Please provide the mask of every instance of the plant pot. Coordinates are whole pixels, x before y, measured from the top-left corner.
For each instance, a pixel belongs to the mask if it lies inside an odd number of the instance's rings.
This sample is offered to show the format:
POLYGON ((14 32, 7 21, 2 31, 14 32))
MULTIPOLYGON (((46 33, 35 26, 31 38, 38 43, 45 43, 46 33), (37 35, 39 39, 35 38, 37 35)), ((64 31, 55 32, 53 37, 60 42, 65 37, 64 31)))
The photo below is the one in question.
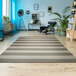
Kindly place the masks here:
POLYGON ((58 31, 58 35, 61 36, 61 31, 58 31))
POLYGON ((61 35, 64 36, 66 36, 66 31, 61 31, 61 35))
POLYGON ((59 30, 58 33, 59 36, 66 36, 66 31, 63 31, 59 30))
POLYGON ((58 35, 61 36, 62 35, 61 32, 62 32, 61 29, 58 29, 58 35))

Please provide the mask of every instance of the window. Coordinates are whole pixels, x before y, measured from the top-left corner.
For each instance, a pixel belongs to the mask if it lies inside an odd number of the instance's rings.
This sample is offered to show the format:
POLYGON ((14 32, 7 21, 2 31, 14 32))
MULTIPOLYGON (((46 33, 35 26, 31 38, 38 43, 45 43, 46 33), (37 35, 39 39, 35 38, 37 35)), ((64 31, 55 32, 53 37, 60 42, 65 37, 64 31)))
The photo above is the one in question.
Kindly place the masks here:
POLYGON ((7 16, 9 16, 9 0, 7 0, 7 16))
POLYGON ((2 0, 3 2, 2 1, 3 12, 2 10, 3 14, 2 12, 3 16, 9 16, 9 0, 2 0))

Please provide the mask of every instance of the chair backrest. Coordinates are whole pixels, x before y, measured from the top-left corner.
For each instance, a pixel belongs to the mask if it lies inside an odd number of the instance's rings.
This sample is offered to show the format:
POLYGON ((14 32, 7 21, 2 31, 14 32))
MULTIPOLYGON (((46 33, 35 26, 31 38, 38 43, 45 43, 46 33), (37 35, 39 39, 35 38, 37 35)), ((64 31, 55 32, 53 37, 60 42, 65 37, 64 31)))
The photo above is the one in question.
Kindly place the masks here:
POLYGON ((53 27, 58 23, 56 22, 50 21, 48 22, 49 26, 53 27))

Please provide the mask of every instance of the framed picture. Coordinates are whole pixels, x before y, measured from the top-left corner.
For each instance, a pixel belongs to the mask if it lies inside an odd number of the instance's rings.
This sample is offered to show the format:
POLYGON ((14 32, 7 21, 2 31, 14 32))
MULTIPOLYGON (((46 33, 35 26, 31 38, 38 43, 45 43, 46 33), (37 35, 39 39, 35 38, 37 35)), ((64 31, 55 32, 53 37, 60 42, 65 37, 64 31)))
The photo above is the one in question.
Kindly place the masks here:
POLYGON ((42 17, 44 17, 44 12, 39 12, 39 16, 42 17))
POLYGON ((39 10, 39 4, 34 4, 34 10, 39 10))
POLYGON ((52 12, 52 7, 50 5, 48 8, 48 12, 52 12))
POLYGON ((26 10, 26 14, 29 15, 30 13, 30 11, 28 10, 26 10))

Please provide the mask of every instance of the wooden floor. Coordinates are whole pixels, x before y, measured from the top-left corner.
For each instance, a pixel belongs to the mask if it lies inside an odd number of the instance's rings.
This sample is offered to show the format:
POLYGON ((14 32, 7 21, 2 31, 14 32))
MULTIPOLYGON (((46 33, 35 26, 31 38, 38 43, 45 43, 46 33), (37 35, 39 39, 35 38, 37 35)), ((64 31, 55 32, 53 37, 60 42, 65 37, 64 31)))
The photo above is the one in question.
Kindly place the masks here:
MULTIPOLYGON (((2 63, 1 65, 0 63, 0 76, 76 76, 76 64, 74 63, 43 63, 45 64, 41 63, 36 64, 34 63, 26 63, 22 64, 22 63, 17 64, 13 63, 12 64, 8 63, 10 64, 6 63, 7 64, 2 63)), ((6 39, 2 42, 0 42, 0 55, 4 50, 5 52, 5 48, 6 50, 18 37, 22 36, 33 35, 33 36, 44 35, 42 34, 41 34, 35 31, 33 32, 34 31, 31 31, 27 32, 21 32, 13 36, 5 38, 6 39)), ((65 37, 61 37, 56 35, 56 36, 61 43, 76 57, 76 41, 71 42, 67 41, 66 41, 65 37)))

